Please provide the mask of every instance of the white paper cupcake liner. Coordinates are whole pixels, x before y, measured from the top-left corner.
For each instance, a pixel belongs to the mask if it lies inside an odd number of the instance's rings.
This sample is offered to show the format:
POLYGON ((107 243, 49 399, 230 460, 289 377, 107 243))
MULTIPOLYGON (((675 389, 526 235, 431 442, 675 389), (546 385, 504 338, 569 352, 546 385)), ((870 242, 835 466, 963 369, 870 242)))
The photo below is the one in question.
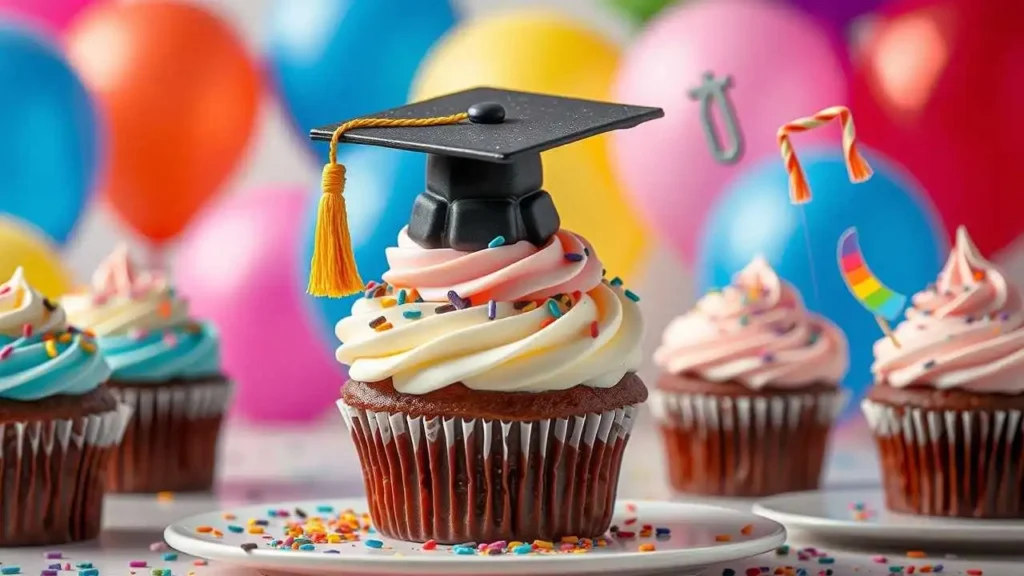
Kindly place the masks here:
POLYGON ((208 383, 172 384, 155 384, 151 387, 111 385, 111 390, 118 399, 136 409, 136 417, 128 428, 123 442, 115 454, 109 471, 108 488, 111 492, 152 493, 164 491, 198 491, 210 489, 214 481, 218 443, 223 415, 229 405, 233 386, 228 380, 208 383))
POLYGON ((765 394, 757 396, 736 396, 682 393, 659 390, 653 391, 648 403, 660 424, 667 453, 670 482, 675 490, 681 492, 740 497, 755 497, 791 491, 816 489, 819 485, 831 426, 845 408, 848 398, 846 392, 838 389, 830 392, 765 394))
POLYGON ((433 539, 441 543, 514 539, 525 541, 554 539, 569 535, 588 537, 603 534, 610 526, 622 457, 638 409, 632 405, 598 414, 523 422, 508 422, 477 419, 414 417, 399 413, 375 412, 352 407, 339 400, 338 405, 359 454, 375 526, 386 536, 412 541, 433 539))
POLYGON ((1024 437, 1021 432, 1023 414, 1018 410, 939 410, 905 406, 893 406, 865 399, 860 406, 875 437, 882 467, 882 474, 887 506, 897 512, 937 516, 995 518, 1024 518, 1024 437))
POLYGON ((133 412, 129 406, 121 404, 116 410, 72 419, 20 422, 0 424, 0 547, 15 546, 50 545, 93 539, 99 532, 106 471, 113 451, 121 441, 133 412))

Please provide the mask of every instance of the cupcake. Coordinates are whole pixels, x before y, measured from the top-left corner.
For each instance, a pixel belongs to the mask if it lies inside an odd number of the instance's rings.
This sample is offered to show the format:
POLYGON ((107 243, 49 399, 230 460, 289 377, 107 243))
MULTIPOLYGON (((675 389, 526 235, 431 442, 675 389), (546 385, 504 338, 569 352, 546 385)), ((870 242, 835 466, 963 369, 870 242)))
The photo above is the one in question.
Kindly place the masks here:
POLYGON ((1024 316, 1020 295, 1000 270, 981 256, 962 226, 957 232, 955 245, 934 286, 915 294, 903 320, 892 332, 892 338, 881 338, 874 346, 874 384, 862 406, 873 434, 881 461, 886 507, 895 512, 933 516, 986 518, 1024 518, 1024 438, 1021 434, 1024 388, 1024 316))
POLYGON ((659 421, 667 452, 671 487, 680 492, 737 497, 756 497, 786 492, 816 489, 819 485, 829 432, 846 399, 838 384, 849 367, 847 340, 838 328, 824 318, 806 310, 796 289, 782 280, 764 259, 757 257, 735 276, 730 286, 703 296, 694 309, 669 323, 653 359, 664 372, 650 405, 659 421))
POLYGON ((470 252, 419 246, 403 229, 397 247, 386 250, 389 269, 380 284, 371 283, 349 317, 337 324, 337 359, 351 368, 339 405, 358 451, 374 524, 385 536, 412 541, 435 540, 440 543, 552 540, 565 536, 591 537, 603 534, 610 525, 622 458, 638 406, 647 399, 647 389, 635 373, 641 359, 639 344, 643 327, 635 296, 617 280, 603 281, 602 266, 593 248, 579 235, 560 229, 540 247, 526 240, 501 246, 499 238, 488 248, 470 252))
POLYGON ((106 472, 130 414, 103 385, 110 373, 91 336, 68 325, 64 310, 28 285, 19 267, 10 280, 0 286, 0 547, 53 545, 95 538, 99 533, 106 472))
POLYGON ((218 336, 210 326, 190 319, 187 301, 179 296, 163 275, 139 270, 125 248, 119 248, 94 273, 91 291, 65 297, 63 303, 72 322, 95 333, 101 351, 113 371, 107 386, 117 398, 136 411, 109 470, 108 487, 113 492, 197 491, 211 488, 214 476, 217 444, 223 415, 229 398, 230 385, 221 371, 218 336))

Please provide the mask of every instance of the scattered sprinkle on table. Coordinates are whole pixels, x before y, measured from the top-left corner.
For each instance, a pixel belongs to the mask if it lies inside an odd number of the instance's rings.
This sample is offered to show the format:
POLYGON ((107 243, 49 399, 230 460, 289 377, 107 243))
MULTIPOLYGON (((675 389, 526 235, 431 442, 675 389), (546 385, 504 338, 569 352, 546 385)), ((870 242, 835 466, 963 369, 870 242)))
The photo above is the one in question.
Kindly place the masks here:
POLYGON ((142 568, 147 567, 147 562, 144 560, 133 560, 129 562, 129 567, 134 568, 142 568))
POLYGON ((754 527, 751 523, 747 525, 743 526, 739 532, 743 535, 750 535, 753 533, 754 527))
POLYGON ((4 566, 0 567, 0 574, 8 575, 19 574, 22 572, 20 566, 14 565, 4 566))
MULTIPOLYGON (((167 548, 166 544, 161 541, 157 541, 159 542, 154 542, 149 545, 149 550, 155 552, 166 550, 167 548)), ((212 527, 210 527, 210 531, 212 531, 212 527)))
POLYGON ((365 546, 369 548, 378 549, 382 549, 384 544, 381 540, 373 539, 366 539, 365 542, 365 546))
POLYGON ((650 543, 644 543, 639 546, 638 549, 641 552, 651 552, 655 551, 655 545, 650 543))
POLYGON ((730 542, 732 539, 731 535, 727 534, 720 534, 715 536, 715 540, 718 542, 730 542))
POLYGON ((204 559, 196 559, 191 563, 195 566, 205 566, 209 563, 204 559))
POLYGON ((178 554, 174 552, 166 552, 162 554, 162 560, 169 562, 178 560, 178 554))
POLYGON ((247 542, 240 544, 240 548, 245 551, 252 551, 258 548, 258 545, 255 543, 247 542))
POLYGON ((209 533, 213 531, 213 526, 203 525, 201 526, 196 527, 195 531, 202 534, 205 533, 209 533))
POLYGON ((174 492, 168 491, 164 491, 162 492, 157 492, 156 497, 157 501, 162 502, 170 502, 174 500, 174 492))
POLYGON ((906 551, 906 557, 911 558, 918 559, 927 557, 925 551, 916 550, 906 551))
POLYGON ((63 554, 59 551, 48 551, 44 553, 44 559, 61 559, 63 554))

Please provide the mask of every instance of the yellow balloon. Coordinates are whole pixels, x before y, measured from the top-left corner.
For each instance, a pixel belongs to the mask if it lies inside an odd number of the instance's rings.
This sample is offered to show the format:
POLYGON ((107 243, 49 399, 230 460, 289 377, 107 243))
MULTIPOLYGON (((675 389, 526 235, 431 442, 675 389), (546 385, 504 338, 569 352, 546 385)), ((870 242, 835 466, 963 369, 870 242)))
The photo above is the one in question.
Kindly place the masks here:
POLYGON ((39 292, 51 298, 57 298, 69 292, 73 286, 72 277, 63 265, 55 246, 40 233, 29 226, 8 218, 0 218, 0 283, 5 282, 19 266, 23 267, 26 281, 39 292))
MULTIPOLYGON (((478 86, 488 86, 608 101, 621 54, 619 47, 599 34, 556 12, 534 9, 507 12, 463 23, 439 41, 421 66, 413 88, 412 100, 420 100, 478 86)), ((543 153, 545 188, 552 196, 559 209, 563 227, 579 233, 592 242, 610 275, 627 276, 635 272, 648 247, 648 236, 645 228, 628 203, 611 167, 607 138, 601 136, 543 153)))

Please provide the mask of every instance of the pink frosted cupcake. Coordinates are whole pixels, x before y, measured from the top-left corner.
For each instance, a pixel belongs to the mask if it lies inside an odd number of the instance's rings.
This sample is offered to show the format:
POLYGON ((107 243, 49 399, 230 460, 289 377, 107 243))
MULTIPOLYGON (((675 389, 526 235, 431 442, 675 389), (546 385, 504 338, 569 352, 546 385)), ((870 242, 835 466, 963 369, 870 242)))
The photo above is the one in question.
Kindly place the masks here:
POLYGON ((796 289, 781 279, 763 258, 755 258, 724 290, 707 293, 693 309, 669 324, 654 360, 665 371, 650 402, 659 418, 668 456, 671 485, 680 492, 747 497, 818 488, 829 432, 846 399, 838 386, 849 365, 847 341, 841 331, 825 318, 807 311, 796 289))
POLYGON ((862 407, 875 436, 880 457, 887 507, 895 511, 922 515, 987 518, 1024 518, 1024 437, 1021 432, 1024 409, 1024 312, 1020 295, 999 269, 980 255, 963 227, 957 231, 956 243, 935 285, 915 294, 905 319, 892 332, 897 343, 886 337, 875 343, 874 385, 862 407))

